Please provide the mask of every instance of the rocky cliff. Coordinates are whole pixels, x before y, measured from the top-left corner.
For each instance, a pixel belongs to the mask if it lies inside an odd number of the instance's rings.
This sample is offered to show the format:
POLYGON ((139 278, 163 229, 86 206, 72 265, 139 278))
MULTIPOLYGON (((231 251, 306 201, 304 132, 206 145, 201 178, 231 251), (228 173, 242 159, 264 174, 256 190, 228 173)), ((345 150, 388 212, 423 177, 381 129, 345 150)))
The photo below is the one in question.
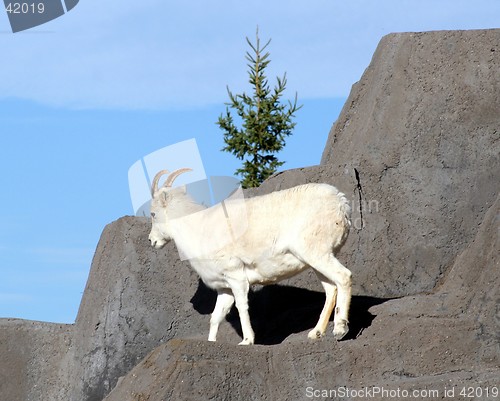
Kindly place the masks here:
MULTIPOLYGON (((219 343, 206 343, 209 317, 216 296, 201 284, 186 262, 179 261, 174 244, 157 251, 148 245, 149 221, 127 216, 107 226, 100 239, 75 325, 63 325, 0 319, 0 401, 62 400, 101 401, 206 399, 223 400, 297 400, 325 394, 316 391, 378 389, 409 391, 437 390, 434 399, 443 399, 445 390, 454 389, 456 400, 462 387, 482 388, 500 385, 500 267, 499 250, 500 182, 500 30, 483 30, 392 34, 383 38, 361 80, 355 84, 338 120, 332 128, 320 165, 279 173, 246 195, 253 196, 307 182, 332 182, 352 200, 354 225, 339 258, 354 274, 354 296, 351 309, 351 330, 346 340, 336 343, 331 334, 316 342, 307 341, 307 333, 316 323, 324 299, 314 274, 306 273, 281 284, 254 290, 249 303, 258 346, 237 347, 241 330, 234 311, 220 328, 219 343)), ((372 394, 374 399, 388 399, 379 394, 372 394)), ((476 393, 471 399, 486 399, 476 393)))

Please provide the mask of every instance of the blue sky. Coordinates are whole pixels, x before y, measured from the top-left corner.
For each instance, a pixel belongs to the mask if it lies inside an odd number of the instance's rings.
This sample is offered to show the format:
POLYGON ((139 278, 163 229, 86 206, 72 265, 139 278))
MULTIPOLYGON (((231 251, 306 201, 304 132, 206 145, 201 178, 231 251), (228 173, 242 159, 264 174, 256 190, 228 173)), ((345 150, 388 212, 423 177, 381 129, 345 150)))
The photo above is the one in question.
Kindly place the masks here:
POLYGON ((195 137, 208 175, 232 175, 239 163, 231 155, 221 152, 222 134, 214 124, 227 99, 226 84, 236 93, 248 89, 244 54, 246 50, 245 36, 253 37, 258 24, 262 40, 272 38, 269 77, 272 84, 275 76, 288 72, 288 99, 297 91, 303 108, 296 114, 297 127, 281 156, 287 168, 318 164, 330 128, 337 117, 353 83, 360 78, 382 36, 391 32, 492 28, 499 27, 500 4, 498 0, 445 0, 331 1, 220 2, 147 0, 132 2, 121 0, 81 0, 73 10, 58 19, 23 33, 11 34, 6 14, 0 12, 0 189, 0 316, 69 323, 74 322, 90 267, 92 256, 104 226, 122 216, 133 213, 128 190, 127 173, 130 166, 143 156, 165 146, 195 137))

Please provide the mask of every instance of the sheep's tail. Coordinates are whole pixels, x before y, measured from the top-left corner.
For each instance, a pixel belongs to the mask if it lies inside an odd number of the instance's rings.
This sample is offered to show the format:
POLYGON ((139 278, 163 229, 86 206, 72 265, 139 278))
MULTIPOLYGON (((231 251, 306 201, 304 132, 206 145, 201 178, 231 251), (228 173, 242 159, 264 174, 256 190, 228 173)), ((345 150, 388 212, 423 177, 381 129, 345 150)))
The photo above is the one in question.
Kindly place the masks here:
POLYGON ((337 196, 339 200, 339 208, 340 216, 344 221, 346 227, 350 227, 351 225, 351 208, 349 202, 344 193, 338 191, 337 196))

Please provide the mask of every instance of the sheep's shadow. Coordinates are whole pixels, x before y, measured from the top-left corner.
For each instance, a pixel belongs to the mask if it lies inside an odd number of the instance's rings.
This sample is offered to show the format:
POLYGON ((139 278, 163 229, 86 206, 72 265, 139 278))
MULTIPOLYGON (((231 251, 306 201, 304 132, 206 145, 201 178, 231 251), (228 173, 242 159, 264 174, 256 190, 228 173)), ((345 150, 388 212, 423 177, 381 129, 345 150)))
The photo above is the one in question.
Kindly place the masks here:
MULTIPOLYGON (((256 344, 273 345, 282 343, 286 338, 293 334, 311 330, 317 322, 325 301, 325 293, 295 287, 279 285, 269 285, 249 293, 249 306, 252 325, 256 335, 256 344)), ((389 299, 361 296, 353 296, 351 303, 349 331, 344 340, 357 338, 365 328, 370 326, 375 316, 368 311, 370 307, 383 303, 389 299)), ((198 288, 191 301, 195 310, 202 314, 210 314, 215 306, 216 292, 210 289, 200 280, 198 288)), ((238 314, 234 306, 226 319, 241 336, 242 334, 238 314)), ((334 320, 332 315, 330 321, 334 320)))

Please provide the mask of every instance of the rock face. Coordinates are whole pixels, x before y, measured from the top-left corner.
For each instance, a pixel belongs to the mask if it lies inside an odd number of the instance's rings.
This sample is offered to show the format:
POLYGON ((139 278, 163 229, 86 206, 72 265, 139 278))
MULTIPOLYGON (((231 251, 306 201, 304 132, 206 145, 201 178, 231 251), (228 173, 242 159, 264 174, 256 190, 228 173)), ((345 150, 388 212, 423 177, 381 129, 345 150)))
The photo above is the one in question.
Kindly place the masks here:
POLYGON ((0 319, 0 401, 9 401, 67 400, 70 379, 68 372, 74 362, 70 354, 73 330, 73 326, 13 319, 0 319))
MULTIPOLYGON (((308 394, 323 390, 346 391, 359 391, 364 389, 372 392, 371 398, 379 400, 392 398, 403 399, 406 391, 414 397, 416 391, 430 399, 444 399, 444 390, 455 391, 453 399, 468 399, 460 396, 461 389, 471 386, 483 389, 497 387, 500 370, 500 318, 498 306, 500 302, 500 272, 498 236, 491 235, 499 230, 500 196, 486 214, 475 237, 459 256, 439 290, 430 295, 418 295, 390 301, 371 307, 372 323, 355 339, 336 343, 328 336, 317 342, 305 341, 306 331, 300 336, 290 336, 281 344, 273 346, 240 347, 230 344, 188 340, 173 340, 157 348, 127 375, 105 400, 109 401, 205 399, 230 400, 295 400, 311 398, 308 394), (381 395, 382 389, 403 394, 401 398, 381 395)), ((366 310, 358 303, 352 312, 353 316, 366 310)), ((319 399, 346 399, 330 395, 319 399)))
POLYGON ((356 293, 382 297, 402 296, 431 290, 450 267, 455 258, 474 237, 486 211, 493 203, 500 189, 499 137, 500 105, 499 43, 500 30, 481 31, 452 31, 389 35, 383 38, 361 80, 354 85, 340 116, 330 133, 320 166, 285 172, 265 182, 258 192, 268 192, 305 182, 331 182, 352 199, 354 228, 339 258, 354 272, 356 293))
POLYGON ((483 388, 500 385, 500 262, 499 257, 500 189, 500 30, 394 34, 383 38, 368 69, 353 90, 331 132, 320 165, 276 174, 259 188, 247 192, 248 197, 308 182, 331 182, 352 199, 353 229, 338 258, 352 271, 355 282, 348 339, 337 343, 331 334, 316 342, 307 341, 307 333, 315 324, 325 299, 315 275, 305 273, 279 285, 258 289, 250 295, 250 311, 258 346, 235 347, 241 336, 237 314, 233 311, 221 326, 217 344, 207 342, 209 315, 215 303, 215 294, 203 286, 186 262, 180 261, 173 243, 160 250, 151 249, 146 238, 151 225, 146 218, 124 217, 106 227, 97 248, 75 325, 63 325, 0 319, 0 401, 102 401, 154 401, 192 399, 238 400, 330 398, 349 398, 345 390, 370 390, 373 399, 398 398, 372 392, 377 388, 395 391, 436 391, 430 399, 445 399, 444 390, 456 392, 450 399, 459 399, 463 387, 483 388), (345 392, 325 396, 320 390, 345 392))
POLYGON ((190 316, 195 312, 189 300, 196 291, 198 281, 186 264, 179 261, 173 244, 159 251, 153 251, 148 241, 150 226, 149 219, 126 217, 106 227, 103 233, 93 261, 92 267, 75 325, 75 358, 77 362, 75 376, 76 380, 71 399, 76 400, 100 401, 115 385, 118 378, 130 370, 155 346, 172 338, 203 331, 190 316))

